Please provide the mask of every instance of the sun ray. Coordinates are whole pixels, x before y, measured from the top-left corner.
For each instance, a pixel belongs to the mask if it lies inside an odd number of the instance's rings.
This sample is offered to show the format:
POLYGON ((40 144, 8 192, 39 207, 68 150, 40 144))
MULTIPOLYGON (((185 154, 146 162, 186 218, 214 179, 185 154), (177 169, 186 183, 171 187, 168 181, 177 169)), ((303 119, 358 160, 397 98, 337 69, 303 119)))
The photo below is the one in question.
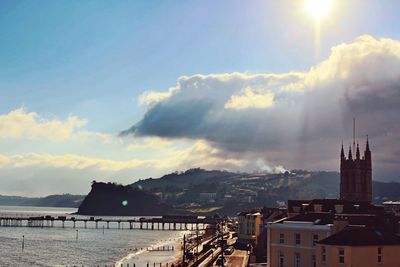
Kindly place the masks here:
POLYGON ((319 63, 320 57, 321 35, 321 21, 323 17, 327 15, 331 8, 332 4, 332 0, 305 0, 305 4, 306 8, 310 14, 314 17, 315 21, 314 46, 315 44, 315 61, 319 63))

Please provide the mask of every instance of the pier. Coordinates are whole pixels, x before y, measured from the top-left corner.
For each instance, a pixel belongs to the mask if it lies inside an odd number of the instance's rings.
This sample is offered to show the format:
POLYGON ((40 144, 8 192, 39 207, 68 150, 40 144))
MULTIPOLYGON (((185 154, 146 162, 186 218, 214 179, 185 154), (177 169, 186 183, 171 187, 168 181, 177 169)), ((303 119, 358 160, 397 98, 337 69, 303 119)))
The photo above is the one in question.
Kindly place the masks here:
POLYGON ((20 216, 0 215, 0 227, 50 227, 95 228, 110 229, 111 223, 114 227, 111 228, 126 229, 157 230, 173 230, 177 231, 188 230, 204 230, 207 225, 217 225, 221 220, 220 218, 208 217, 186 216, 166 216, 150 218, 120 218, 115 219, 111 218, 99 217, 92 216, 88 217, 78 216, 52 216, 48 215, 42 216, 20 216))

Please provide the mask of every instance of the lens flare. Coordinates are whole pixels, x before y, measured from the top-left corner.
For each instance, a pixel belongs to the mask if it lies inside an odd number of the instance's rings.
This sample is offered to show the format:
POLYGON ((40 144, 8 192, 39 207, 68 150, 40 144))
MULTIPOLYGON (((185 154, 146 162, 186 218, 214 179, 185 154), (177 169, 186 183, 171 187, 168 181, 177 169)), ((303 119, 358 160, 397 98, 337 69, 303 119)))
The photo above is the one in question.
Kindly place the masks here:
POLYGON ((128 201, 126 200, 124 200, 121 202, 122 206, 126 207, 128 205, 128 201))

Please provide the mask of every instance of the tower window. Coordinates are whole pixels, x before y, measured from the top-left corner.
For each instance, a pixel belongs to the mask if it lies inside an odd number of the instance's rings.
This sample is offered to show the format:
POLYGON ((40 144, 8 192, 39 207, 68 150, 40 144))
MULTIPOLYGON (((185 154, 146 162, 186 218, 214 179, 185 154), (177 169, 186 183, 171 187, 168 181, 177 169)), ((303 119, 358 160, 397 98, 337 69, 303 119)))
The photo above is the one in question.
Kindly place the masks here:
POLYGON ((344 248, 339 248, 339 263, 344 263, 345 261, 345 253, 344 248))
POLYGON ((322 262, 326 262, 326 250, 324 246, 322 246, 321 255, 322 262))
POLYGON ((284 253, 283 252, 279 252, 279 267, 283 267, 284 265, 284 253))
POLYGON ((318 243, 319 237, 318 239, 318 234, 314 234, 313 237, 313 246, 317 245, 316 244, 317 241, 318 243))
POLYGON ((295 236, 295 243, 296 245, 300 245, 301 243, 301 237, 299 233, 296 233, 295 236))
POLYGON ((295 267, 300 267, 301 265, 301 257, 300 253, 296 253, 295 256, 295 267))
POLYGON ((382 258, 383 260, 382 253, 382 249, 383 248, 379 247, 377 249, 378 263, 382 263, 382 258))
POLYGON ((284 243, 284 233, 280 233, 279 236, 279 243, 282 244, 284 243))

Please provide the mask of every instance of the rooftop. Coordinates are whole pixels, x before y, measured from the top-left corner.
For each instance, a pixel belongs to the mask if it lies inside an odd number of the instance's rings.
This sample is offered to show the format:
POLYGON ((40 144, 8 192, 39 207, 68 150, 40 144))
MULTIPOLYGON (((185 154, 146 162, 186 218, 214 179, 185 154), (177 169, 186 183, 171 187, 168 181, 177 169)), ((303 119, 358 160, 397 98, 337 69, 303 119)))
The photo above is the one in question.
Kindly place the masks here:
POLYGON ((341 231, 322 240, 317 243, 325 245, 348 246, 366 246, 389 245, 400 245, 400 237, 391 232, 385 231, 381 229, 360 227, 348 227, 341 231))
POLYGON ((316 225, 321 225, 332 224, 335 217, 334 214, 326 212, 316 212, 310 213, 312 212, 308 213, 303 213, 287 219, 280 221, 280 223, 289 222, 310 222, 316 225))
POLYGON ((315 205, 320 205, 321 210, 319 211, 326 212, 335 212, 337 206, 342 206, 342 213, 352 214, 361 213, 372 213, 376 214, 383 213, 383 207, 377 206, 365 201, 354 201, 335 199, 315 199, 311 200, 288 200, 288 212, 292 213, 297 212, 315 211, 315 205), (301 210, 295 211, 294 207, 297 207, 301 210))

